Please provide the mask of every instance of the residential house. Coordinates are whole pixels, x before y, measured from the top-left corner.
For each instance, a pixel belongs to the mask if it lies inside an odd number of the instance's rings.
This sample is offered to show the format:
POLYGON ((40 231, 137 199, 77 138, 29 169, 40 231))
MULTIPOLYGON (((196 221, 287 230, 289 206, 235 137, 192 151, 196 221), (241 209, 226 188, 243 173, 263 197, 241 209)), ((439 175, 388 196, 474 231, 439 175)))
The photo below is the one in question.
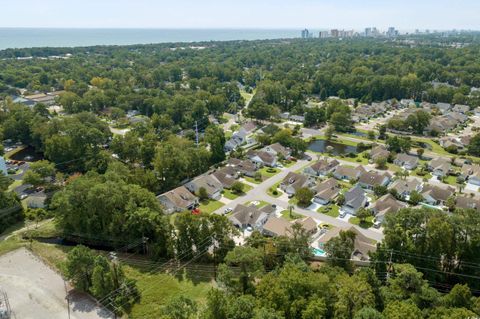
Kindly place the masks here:
POLYGON ((386 194, 376 201, 372 206, 372 212, 375 216, 375 220, 378 222, 383 223, 386 214, 395 213, 401 209, 407 207, 407 204, 404 203, 397 200, 394 196, 390 194, 386 194))
POLYGON ((228 217, 231 222, 237 227, 241 229, 244 229, 251 226, 254 230, 262 231, 264 225, 267 221, 270 216, 270 214, 261 209, 259 209, 255 206, 247 206, 239 204, 234 209, 231 216, 228 217))
POLYGON ((187 210, 191 210, 195 208, 198 204, 198 198, 191 193, 186 187, 182 186, 157 196, 157 200, 160 202, 164 209, 164 212, 170 214, 175 212, 179 212, 187 210))
POLYGON ((339 162, 335 159, 325 158, 323 159, 318 161, 312 165, 304 169, 304 173, 311 176, 326 176, 330 173, 332 173, 339 164, 339 162))
POLYGON ((379 145, 375 147, 370 151, 370 158, 374 163, 377 159, 381 158, 383 158, 387 159, 390 155, 390 153, 384 145, 379 145))
POLYGON ((439 144, 444 148, 454 147, 458 149, 462 149, 466 146, 458 139, 460 138, 448 136, 443 136, 445 137, 440 138, 439 143, 439 144))
POLYGON ((396 190, 399 195, 404 198, 410 196, 411 192, 415 191, 420 192, 422 188, 422 182, 415 178, 408 178, 406 179, 398 179, 391 184, 391 188, 396 190))
POLYGON ((470 107, 468 105, 464 105, 456 104, 453 108, 452 110, 455 112, 457 112, 465 114, 469 112, 470 111, 470 107))
POLYGON ((428 165, 429 169, 435 177, 436 176, 441 177, 446 176, 450 173, 452 168, 451 161, 451 160, 446 158, 442 158, 438 158, 432 159, 428 165))
POLYGON ((290 149, 283 146, 279 143, 276 143, 272 144, 263 148, 263 152, 264 151, 278 158, 282 158, 286 159, 290 157, 291 153, 291 151, 290 149))
POLYGON ((358 229, 353 226, 347 229, 336 228, 332 228, 319 238, 318 243, 320 249, 324 249, 327 242, 331 239, 339 236, 340 231, 349 231, 355 233, 354 250, 351 256, 351 259, 365 261, 370 259, 369 254, 376 252, 376 242, 362 234, 358 229))
POLYGON ((46 201, 48 196, 45 192, 41 191, 42 192, 37 192, 29 195, 26 200, 27 207, 30 208, 45 208, 46 201))
POLYGON ((221 168, 214 172, 215 173, 210 174, 219 181, 222 185, 224 189, 230 189, 235 182, 239 175, 236 169, 232 167, 227 166, 222 168, 221 168))
POLYGON ((480 107, 478 107, 474 109, 474 112, 475 116, 480 116, 480 107))
POLYGON ((354 167, 349 166, 345 165, 341 165, 337 166, 333 174, 336 179, 341 180, 349 180, 353 181, 357 180, 360 176, 362 174, 366 172, 365 168, 361 165, 357 166, 356 168, 354 167))
POLYGON ((256 166, 252 161, 248 160, 241 160, 234 158, 230 158, 227 165, 233 168, 237 171, 239 175, 253 177, 255 174, 257 170, 256 166))
POLYGON ((319 204, 323 205, 327 205, 332 201, 339 195, 341 188, 340 184, 333 177, 322 182, 316 186, 314 190, 315 194, 313 201, 319 204))
POLYGON ((373 171, 366 172, 362 174, 361 175, 358 181, 359 185, 364 188, 368 190, 372 190, 377 186, 386 186, 390 183, 392 176, 387 172, 380 172, 372 170, 373 171))
POLYGON ((189 191, 197 195, 201 187, 204 187, 210 199, 219 200, 222 195, 223 187, 221 183, 214 177, 210 175, 204 175, 196 178, 192 181, 188 182, 185 186, 189 191))
POLYGON ((284 218, 280 217, 270 217, 263 227, 263 234, 267 236, 275 237, 279 236, 283 236, 292 237, 292 226, 295 224, 299 224, 309 235, 313 235, 317 232, 318 228, 317 223, 311 217, 307 217, 290 222, 284 218))
POLYGON ((345 197, 345 201, 343 207, 342 205, 342 210, 347 213, 352 215, 356 215, 356 214, 361 208, 365 207, 368 201, 367 200, 367 196, 366 198, 365 192, 361 186, 357 184, 357 185, 348 191, 344 194, 345 197))
POLYGON ((457 208, 466 209, 473 209, 479 211, 480 211, 480 198, 471 196, 463 195, 465 196, 460 196, 456 197, 455 203, 455 207, 457 208))
POLYGON ((461 176, 463 176, 467 181, 468 179, 468 183, 480 186, 480 165, 476 164, 472 165, 468 164, 464 164, 462 167, 461 172, 461 176))
POLYGON ((396 157, 394 161, 394 164, 398 166, 402 167, 407 170, 412 170, 416 169, 419 163, 419 161, 418 157, 406 154, 407 153, 401 153, 396 156, 396 157))
POLYGON ((455 189, 451 187, 441 187, 428 184, 424 184, 421 194, 423 197, 425 203, 438 206, 444 205, 447 199, 455 193, 455 189))
POLYGON ((242 128, 238 131, 234 132, 231 138, 227 141, 226 142, 224 147, 225 151, 229 152, 234 150, 241 146, 243 144, 247 142, 247 137, 248 133, 242 128))
POLYGON ((275 156, 267 152, 263 151, 257 151, 251 150, 247 152, 247 156, 257 167, 257 168, 265 166, 271 167, 275 167, 277 163, 277 160, 275 156))
POLYGON ((438 103, 435 105, 438 110, 443 114, 444 114, 448 112, 452 109, 452 105, 448 103, 438 103))
POLYGON ((289 195, 294 195, 299 189, 304 188, 310 188, 314 186, 315 184, 314 180, 309 176, 304 175, 293 172, 291 172, 287 174, 287 175, 283 180, 280 185, 280 189, 282 190, 289 195))
POLYGON ((248 134, 250 134, 254 132, 257 128, 257 125, 252 121, 250 121, 243 124, 241 128, 248 134))

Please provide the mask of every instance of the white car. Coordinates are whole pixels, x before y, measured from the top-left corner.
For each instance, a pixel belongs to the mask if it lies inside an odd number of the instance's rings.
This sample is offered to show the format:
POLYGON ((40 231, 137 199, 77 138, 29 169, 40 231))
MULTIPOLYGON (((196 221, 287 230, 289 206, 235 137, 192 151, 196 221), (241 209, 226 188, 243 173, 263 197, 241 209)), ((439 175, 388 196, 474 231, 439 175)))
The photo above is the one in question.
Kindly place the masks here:
POLYGON ((257 206, 261 203, 258 201, 252 201, 251 204, 255 206, 257 206))
POLYGON ((224 214, 228 214, 234 210, 231 208, 227 208, 224 210, 224 214))

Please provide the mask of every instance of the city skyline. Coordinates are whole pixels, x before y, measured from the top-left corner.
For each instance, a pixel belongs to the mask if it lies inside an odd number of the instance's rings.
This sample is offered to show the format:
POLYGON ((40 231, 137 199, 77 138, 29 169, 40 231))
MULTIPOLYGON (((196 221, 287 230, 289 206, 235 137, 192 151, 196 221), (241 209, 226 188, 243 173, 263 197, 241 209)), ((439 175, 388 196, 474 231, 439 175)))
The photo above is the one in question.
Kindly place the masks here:
POLYGON ((276 29, 299 29, 326 30, 331 28, 362 30, 370 26, 385 30, 392 26, 403 32, 413 31, 417 29, 444 30, 458 29, 469 30, 480 30, 480 21, 476 15, 480 10, 480 3, 472 0, 462 0, 455 3, 445 0, 435 1, 431 0, 419 1, 408 0, 393 3, 377 0, 354 1, 342 0, 312 0, 282 1, 265 0, 260 3, 250 0, 231 2, 212 0, 201 1, 181 0, 171 3, 166 1, 140 0, 134 2, 125 0, 85 0, 81 2, 68 2, 57 0, 24 0, 15 2, 0 1, 2 8, 2 19, 0 27, 88 28, 216 28, 242 29, 247 28, 276 29), (20 12, 22 19, 18 19, 20 12))

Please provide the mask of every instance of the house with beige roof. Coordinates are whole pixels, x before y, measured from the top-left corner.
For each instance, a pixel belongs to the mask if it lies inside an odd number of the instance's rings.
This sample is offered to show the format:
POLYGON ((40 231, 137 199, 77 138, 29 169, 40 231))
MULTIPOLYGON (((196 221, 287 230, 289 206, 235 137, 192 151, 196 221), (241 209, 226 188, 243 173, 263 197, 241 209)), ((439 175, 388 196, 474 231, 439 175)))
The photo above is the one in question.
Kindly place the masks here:
POLYGON ((352 260, 360 260, 364 261, 370 259, 369 253, 374 253, 376 250, 376 243, 374 240, 367 237, 354 227, 353 226, 347 229, 336 228, 332 228, 319 238, 318 242, 318 246, 320 249, 324 249, 327 242, 333 238, 338 237, 341 231, 352 231, 355 235, 354 246, 354 250, 351 257, 352 260))
POLYGON ((462 176, 470 183, 475 185, 480 186, 480 165, 476 164, 471 165, 469 164, 464 164, 462 167, 461 172, 461 176, 462 176))
POLYGON ((415 178, 410 178, 412 177, 405 179, 398 179, 392 183, 390 187, 391 189, 395 189, 399 195, 400 196, 404 198, 410 196, 411 192, 415 191, 420 192, 422 188, 422 182, 415 178))
POLYGON ((371 209, 373 214, 375 215, 375 221, 380 222, 378 223, 383 223, 386 214, 395 213, 401 209, 407 207, 407 204, 399 201, 391 194, 386 194, 380 198, 373 204, 371 209))
POLYGON ((452 187, 441 187, 429 184, 425 184, 422 190, 421 194, 423 197, 425 203, 438 206, 444 205, 447 199, 455 193, 455 189, 452 187))
POLYGON ((456 208, 465 209, 473 209, 479 211, 480 211, 480 199, 478 196, 474 196, 466 195, 466 194, 462 196, 457 196, 455 200, 455 206, 456 208))
POLYGON ((274 143, 263 148, 264 151, 271 154, 276 157, 282 157, 285 159, 289 158, 291 154, 291 150, 290 149, 283 146, 279 143, 274 143))
POLYGON ((383 158, 387 159, 390 155, 390 153, 384 145, 379 145, 375 147, 370 151, 370 158, 374 163, 377 159, 382 158, 383 158))
POLYGON ((357 166, 358 167, 353 167, 345 165, 340 165, 338 166, 337 166, 333 174, 336 179, 341 180, 345 180, 354 181, 358 179, 361 175, 362 174, 366 172, 365 168, 361 165, 357 166))
POLYGON ((310 217, 301 218, 290 222, 284 218, 280 217, 270 217, 263 227, 263 234, 267 236, 276 237, 281 236, 292 237, 292 226, 295 224, 300 224, 302 227, 308 234, 313 235, 317 232, 318 226, 314 219, 310 217))
POLYGON ((371 170, 373 171, 366 172, 362 174, 361 175, 358 181, 359 185, 368 190, 373 191, 376 186, 386 186, 390 183, 392 176, 387 172, 379 172, 375 171, 371 170))
POLYGON ((333 177, 324 181, 317 185, 314 189, 315 195, 313 199, 314 202, 322 205, 326 205, 335 200, 335 199, 340 193, 341 187, 339 183, 333 177))
POLYGON ((447 176, 451 171, 452 169, 451 160, 446 158, 442 158, 438 158, 432 159, 428 165, 429 169, 432 173, 432 175, 436 176, 441 177, 447 176))
POLYGON ((186 187, 181 186, 165 193, 158 195, 157 199, 160 203, 164 209, 164 213, 170 214, 187 210, 191 210, 195 208, 199 203, 198 198, 191 193, 186 187))
POLYGON ((244 229, 251 226, 255 230, 262 231, 264 225, 267 221, 270 216, 270 212, 268 207, 266 208, 258 209, 255 205, 250 206, 242 205, 238 204, 234 209, 231 216, 228 217, 233 224, 235 226, 240 229, 244 229))
POLYGON ((339 164, 339 162, 335 159, 327 158, 325 158, 318 161, 312 165, 304 169, 304 173, 308 175, 317 177, 320 176, 326 176, 334 171, 335 169, 339 164))
POLYGON ((407 170, 413 170, 417 168, 419 162, 419 158, 415 156, 409 155, 405 153, 399 153, 401 154, 397 154, 396 158, 394 160, 394 164, 403 168, 407 170))

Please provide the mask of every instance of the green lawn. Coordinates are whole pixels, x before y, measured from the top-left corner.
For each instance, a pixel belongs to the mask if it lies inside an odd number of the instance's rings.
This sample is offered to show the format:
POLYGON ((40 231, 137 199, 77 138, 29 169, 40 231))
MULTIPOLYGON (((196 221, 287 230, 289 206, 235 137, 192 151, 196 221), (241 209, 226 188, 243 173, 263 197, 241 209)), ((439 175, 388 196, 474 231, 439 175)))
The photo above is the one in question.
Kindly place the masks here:
POLYGON ((272 197, 276 198, 280 197, 283 193, 279 190, 279 184, 282 182, 278 182, 267 190, 267 194, 272 197), (276 195, 272 193, 275 191, 276 191, 276 195))
POLYGON ((349 219, 349 223, 360 226, 361 227, 366 229, 372 227, 374 218, 373 216, 369 216, 364 222, 360 222, 360 219, 356 217, 352 217, 349 219))
POLYGON ((231 191, 233 190, 225 189, 224 188, 223 196, 227 198, 228 199, 233 200, 241 196, 243 196, 248 192, 253 189, 253 187, 249 185, 243 183, 244 187, 243 193, 238 194, 233 192, 231 191))
POLYGON ((222 202, 213 200, 205 200, 207 201, 200 202, 200 204, 199 208, 201 212, 202 213, 206 213, 208 214, 213 212, 225 205, 222 202))
POLYGON ((457 184, 457 177, 452 175, 447 176, 444 180, 444 182, 450 185, 456 186, 457 184))
POLYGON ((320 213, 336 218, 339 216, 339 206, 334 204, 335 205, 332 205, 324 207, 320 207, 317 211, 319 213, 320 213))
MULTIPOLYGON (((271 204, 265 201, 260 201, 262 200, 256 202, 259 202, 258 205, 256 205, 257 208, 261 208, 265 206, 269 205, 271 204)), ((253 203, 251 202, 253 201, 248 201, 250 202, 246 202, 244 205, 248 206, 253 203)))
POLYGON ((264 167, 259 170, 264 177, 266 177, 263 179, 267 179, 271 177, 276 175, 276 174, 280 173, 280 169, 274 168, 264 167))
POLYGON ((412 176, 416 176, 422 178, 422 179, 424 178, 429 179, 433 177, 432 174, 428 173, 424 175, 419 174, 419 169, 416 170, 411 173, 412 176))
POLYGON ((291 216, 289 210, 285 210, 281 212, 281 216, 286 219, 290 221, 292 221, 304 217, 298 213, 292 212, 291 216))
POLYGON ((11 184, 10 184, 7 190, 8 191, 12 191, 17 187, 22 185, 22 181, 20 180, 16 180, 11 184))
POLYGON ((249 182, 255 184, 260 184, 264 181, 258 181, 253 178, 248 176, 244 176, 244 179, 249 182))

